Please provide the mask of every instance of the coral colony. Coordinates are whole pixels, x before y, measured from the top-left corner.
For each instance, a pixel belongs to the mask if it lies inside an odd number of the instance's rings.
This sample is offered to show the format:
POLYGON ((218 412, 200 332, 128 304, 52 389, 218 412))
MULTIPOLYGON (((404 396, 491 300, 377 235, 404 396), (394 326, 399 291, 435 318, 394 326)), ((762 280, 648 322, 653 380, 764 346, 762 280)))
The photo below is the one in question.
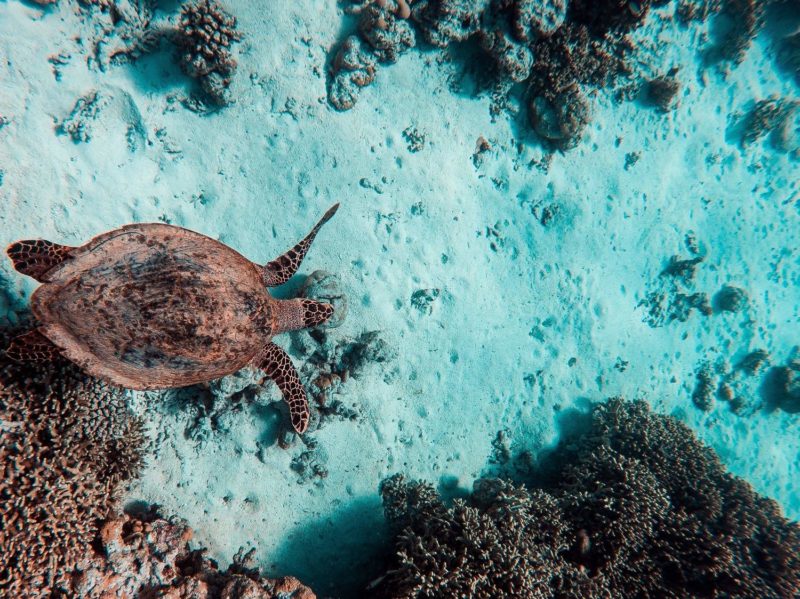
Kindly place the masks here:
MULTIPOLYGON (((307 137, 327 135, 314 119, 371 119, 370 94, 391 98, 397 87, 373 85, 391 65, 416 57, 459 102, 483 101, 493 124, 511 121, 514 152, 538 151, 527 171, 585 152, 600 103, 610 101, 611 111, 635 108, 679 126, 689 94, 711 72, 730 78, 758 46, 764 64, 781 74, 778 92, 753 75, 753 97, 728 117, 724 137, 730 151, 679 164, 682 178, 702 164, 725 175, 741 163, 757 177, 771 158, 796 170, 800 154, 800 2, 796 0, 345 0, 312 9, 337 15, 322 46, 305 31, 316 15, 271 23, 269 2, 253 13, 232 0, 162 3, 155 0, 7 0, 0 9, 41 27, 74 23, 67 48, 37 66, 59 85, 84 66, 97 81, 114 71, 154 103, 142 111, 130 92, 112 84, 59 96, 46 122, 59 147, 88 153, 115 117, 125 136, 109 170, 144 152, 150 161, 136 176, 160 187, 125 211, 77 216, 53 203, 0 226, 9 241, 0 275, 0 598, 313 599, 317 597, 527 599, 790 599, 800 597, 800 526, 745 473, 707 441, 715 434, 729 444, 759 419, 795 431, 800 410, 800 348, 775 350, 775 336, 798 335, 796 303, 768 318, 757 310, 773 296, 723 272, 694 232, 680 233, 679 243, 656 247, 649 274, 616 283, 601 263, 591 272, 635 307, 636 321, 617 319, 616 308, 593 303, 591 319, 563 332, 554 316, 538 319, 534 300, 508 318, 529 321, 531 345, 574 334, 575 347, 525 351, 527 360, 559 359, 566 367, 514 372, 526 395, 516 407, 504 393, 515 382, 498 380, 485 433, 485 463, 460 480, 445 474, 467 452, 460 432, 472 415, 457 401, 472 378, 454 374, 448 396, 433 399, 420 380, 432 361, 435 379, 475 348, 443 347, 421 357, 397 339, 428 326, 454 331, 463 325, 446 319, 459 301, 453 290, 480 269, 482 280, 547 251, 514 246, 511 215, 446 239, 449 244, 486 244, 486 254, 454 275, 424 277, 419 271, 398 282, 382 268, 405 251, 426 271, 462 259, 418 244, 417 227, 441 215, 418 195, 435 195, 428 164, 410 162, 423 173, 408 205, 393 211, 387 198, 404 184, 404 177, 359 175, 342 187, 347 218, 332 249, 314 245, 326 268, 296 277, 315 236, 340 206, 335 203, 297 245, 269 262, 245 259, 228 227, 217 227, 202 211, 230 202, 216 218, 236 220, 239 231, 257 230, 257 252, 267 251, 322 204, 325 184, 298 167, 307 137), (277 468, 292 477, 282 500, 293 509, 329 483, 338 465, 329 451, 337 430, 346 428, 346 451, 361 452, 360 434, 381 448, 355 456, 372 495, 362 496, 348 484, 335 489, 328 520, 298 506, 280 547, 296 567, 278 572, 278 558, 244 546, 219 560, 235 526, 253 537, 280 506, 257 507, 277 468), (612 366, 571 388, 580 351, 595 352, 608 318, 609 328, 645 339, 686 326, 662 352, 671 367, 717 321, 746 332, 748 347, 724 354, 736 343, 719 335, 689 367, 667 371, 630 363, 632 356, 603 355, 612 366), (179 450, 211 460, 246 417, 263 425, 256 439, 238 437, 222 483, 232 488, 219 499, 202 479, 191 508, 172 510, 140 498, 137 483, 149 469, 166 497, 202 474, 176 459, 179 450), (283 57, 255 60, 265 24, 287 28, 285 43, 306 53, 319 94, 303 107, 264 78, 267 69, 301 69, 283 57), (230 155, 205 155, 187 168, 187 153, 163 123, 177 115, 213 124, 219 134, 257 138, 260 158, 244 142, 230 155), (664 23, 684 31, 698 29, 697 64, 654 63, 664 23), (253 163, 273 160, 281 147, 292 159, 275 168, 303 200, 274 193, 253 163), (414 473, 403 452, 424 445, 423 462, 440 441, 450 452, 428 481, 414 473), (122 221, 81 246, 67 246, 30 236, 39 225, 73 240, 103 220, 122 221), (192 204, 168 211, 159 199, 182 174, 195 184, 192 204), (315 538, 335 531, 329 555, 348 554, 364 568, 341 568, 316 554, 315 538), (558 419, 558 438, 497 431, 513 419, 531 427, 558 419), (346 252, 372 224, 383 236, 370 261, 346 252), (237 209, 243 190, 259 189, 271 223, 237 209), (249 111, 272 118, 258 131, 231 125, 249 111), (661 375, 654 388, 636 389, 635 368, 661 375), (432 412, 449 421, 451 429, 424 436, 432 412), (240 499, 234 479, 246 469, 250 492, 240 499), (391 410, 406 399, 413 403, 416 421, 391 410), (388 330, 391 317, 407 326, 399 336, 388 330), (366 196, 380 216, 355 208, 366 196), (305 575, 322 565, 325 585, 305 575), (207 226, 209 236, 195 232, 182 219, 207 226), (141 83, 161 76, 164 90, 141 83), (681 393, 680 408, 662 398, 681 393), (207 184, 216 170, 226 184, 207 184), (210 530, 191 520, 200 513, 210 530)), ((783 289, 798 286, 797 247, 777 247, 763 204, 780 204, 781 218, 797 224, 800 190, 784 176, 734 191, 749 199, 736 217, 764 231, 770 281, 783 289)), ((599 212, 546 200, 531 206, 521 234, 555 245, 567 222, 595 219, 602 211, 633 224, 636 236, 609 236, 609 244, 644 244, 635 219, 674 198, 644 192, 634 209, 619 208, 613 196, 592 198, 599 212)), ((403 154, 392 162, 422 160, 442 142, 396 108, 396 130, 383 137, 366 127, 373 154, 382 143, 403 154)), ((19 182, 17 157, 0 153, 0 201, 17 211, 35 201, 43 189, 19 182)), ((503 172, 485 174, 499 146, 485 135, 459 159, 486 189, 508 191, 503 172)), ((0 146, 26 134, 23 102, 8 100, 0 71, 0 146)), ((515 194, 516 201, 579 193, 580 172, 515 194)), ((47 182, 49 198, 76 183, 84 188, 106 185, 101 171, 76 176, 62 170, 47 182)), ((349 147, 313 148, 311 168, 346 170, 349 147)), ((486 317, 479 376, 491 377, 492 348, 504 329, 486 317)), ((620 155, 617 177, 641 167, 647 152, 633 146, 620 155)), ((21 67, 3 52, 21 41, 0 32, 0 63, 10 76, 21 67)), ((709 194, 679 212, 703 227, 699 210, 722 202, 709 194)), ((562 304, 583 293, 590 280, 556 288, 562 304)), ((554 270, 573 268, 566 263, 536 265, 541 281, 554 270)), ((782 451, 765 442, 756 460, 771 460, 782 451)), ((469 222, 470 212, 449 213, 446 226, 469 222)), ((783 484, 786 497, 799 496, 795 481, 783 484)), ((63 152, 52 163, 76 161, 63 152)), ((438 236, 440 222, 421 235, 438 236)))

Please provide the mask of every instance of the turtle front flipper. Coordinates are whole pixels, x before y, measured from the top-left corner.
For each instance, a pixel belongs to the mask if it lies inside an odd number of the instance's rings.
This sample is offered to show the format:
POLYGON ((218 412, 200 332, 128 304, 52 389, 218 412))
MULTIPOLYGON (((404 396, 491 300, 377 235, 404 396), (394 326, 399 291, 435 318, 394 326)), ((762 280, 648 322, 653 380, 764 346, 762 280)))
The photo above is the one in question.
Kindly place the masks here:
POLYGON ((282 393, 284 401, 288 404, 293 428, 300 434, 304 433, 308 426, 310 414, 306 393, 300 381, 299 376, 289 357, 283 349, 273 343, 268 343, 262 354, 259 366, 270 379, 274 381, 282 393))
POLYGON ((322 226, 333 217, 339 206, 338 202, 330 208, 306 237, 285 253, 263 267, 265 284, 269 287, 273 287, 281 285, 289 280, 296 272, 315 237, 322 226))
POLYGON ((19 362, 36 362, 40 363, 53 361, 60 356, 60 350, 46 337, 37 330, 33 330, 14 338, 6 351, 7 356, 12 359, 19 362))
POLYGON ((6 251, 14 266, 17 271, 33 278, 40 282, 44 282, 43 277, 47 272, 64 261, 75 248, 57 244, 46 240, 38 239, 36 240, 22 240, 9 245, 6 251))

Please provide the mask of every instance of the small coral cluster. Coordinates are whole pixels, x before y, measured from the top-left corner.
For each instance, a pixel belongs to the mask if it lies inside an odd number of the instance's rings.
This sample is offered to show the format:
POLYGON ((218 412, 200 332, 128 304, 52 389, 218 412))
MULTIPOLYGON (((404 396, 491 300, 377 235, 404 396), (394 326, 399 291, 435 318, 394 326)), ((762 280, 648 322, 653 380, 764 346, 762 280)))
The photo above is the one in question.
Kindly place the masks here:
POLYGON ((180 50, 180 62, 183 69, 188 75, 198 80, 209 98, 217 105, 229 104, 229 87, 237 65, 230 52, 232 44, 241 38, 236 28, 236 19, 230 15, 214 0, 198 0, 182 6, 179 23, 175 36, 175 42, 180 50))
POLYGON ((690 429, 675 419, 651 413, 646 404, 613 399, 593 407, 589 429, 578 437, 563 441, 530 487, 503 479, 478 479, 469 500, 456 500, 449 508, 430 485, 406 482, 398 476, 386 480, 382 488, 386 516, 397 532, 396 554, 387 574, 370 585, 373 596, 390 598, 435 597, 535 597, 539 598, 636 597, 680 598, 749 597, 790 599, 800 593, 800 526, 785 519, 776 503, 757 495, 747 483, 727 473, 715 454, 695 438, 690 429))
POLYGON ((693 286, 696 266, 704 261, 704 256, 696 255, 691 258, 681 258, 677 256, 672 256, 654 284, 654 289, 646 294, 645 298, 639 302, 639 306, 647 309, 643 319, 648 325, 654 328, 667 325, 674 321, 685 322, 695 310, 706 316, 710 315, 713 311, 708 296, 705 292, 689 292, 688 288, 693 286))
POLYGON ((769 136, 773 148, 783 152, 797 151, 800 144, 795 134, 796 120, 795 116, 799 113, 800 101, 772 96, 768 98, 756 101, 753 107, 743 119, 743 129, 741 141, 742 147, 746 148, 765 137, 769 136))
POLYGON ((78 597, 99 598, 125 597, 135 599, 158 597, 165 599, 315 599, 314 593, 293 577, 271 579, 260 577, 256 571, 248 566, 253 554, 237 554, 232 565, 225 571, 220 571, 215 562, 203 556, 204 550, 190 550, 189 543, 193 531, 180 519, 164 519, 153 509, 141 513, 111 518, 105 522, 98 536, 97 551, 82 562, 80 570, 75 576, 75 590, 78 597))
MULTIPOLYGON (((178 50, 178 61, 184 73, 198 82, 203 93, 183 100, 188 107, 202 111, 204 105, 225 106, 231 102, 230 86, 238 64, 232 54, 232 45, 242 39, 235 19, 216 0, 192 0, 182 5, 175 24, 174 18, 156 18, 157 1, 153 0, 134 0, 130 2, 116 2, 112 0, 81 0, 80 5, 84 11, 96 18, 96 30, 102 33, 91 42, 94 47, 90 62, 97 60, 101 69, 111 64, 119 64, 133 61, 160 48, 164 40, 170 41, 178 50)), ((75 132, 64 130, 75 138, 75 132)))
POLYGON ((628 74, 625 57, 633 49, 625 34, 643 23, 651 4, 663 4, 664 0, 650 1, 605 0, 601 2, 576 0, 492 0, 363 0, 348 10, 359 15, 358 35, 350 35, 338 49, 332 62, 329 99, 334 107, 341 110, 353 108, 360 89, 373 81, 380 63, 393 63, 420 40, 439 48, 446 48, 455 43, 475 41, 486 64, 495 112, 506 105, 515 85, 524 82, 527 86, 527 102, 531 124, 540 136, 555 147, 565 149, 575 145, 589 119, 590 107, 582 89, 587 86, 604 86, 619 76, 628 74))
MULTIPOLYGON (((0 595, 19 598, 40 597, 69 588, 71 572, 88 550, 97 530, 97 521, 107 516, 118 484, 135 476, 141 464, 143 439, 140 422, 128 413, 122 392, 84 375, 73 365, 30 366, 11 363, 0 351, 0 462, 2 469, 0 480, 0 595)), ((2 347, 6 347, 8 338, 1 334, 2 347)))
POLYGON ((360 13, 358 29, 360 35, 352 35, 347 38, 338 50, 333 60, 332 68, 333 74, 330 84, 328 97, 332 105, 340 110, 345 110, 353 107, 357 99, 359 89, 372 83, 375 77, 378 62, 392 63, 397 61, 400 55, 416 44, 415 33, 409 21, 410 11, 408 3, 404 0, 370 0, 355 7, 351 7, 351 11, 360 13))

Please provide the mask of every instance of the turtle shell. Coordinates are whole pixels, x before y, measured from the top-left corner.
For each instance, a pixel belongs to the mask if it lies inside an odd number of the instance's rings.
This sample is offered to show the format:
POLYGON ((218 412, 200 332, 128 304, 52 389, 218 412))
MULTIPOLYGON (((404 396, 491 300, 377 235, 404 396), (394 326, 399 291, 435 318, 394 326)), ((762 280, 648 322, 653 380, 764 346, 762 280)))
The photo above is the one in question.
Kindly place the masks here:
POLYGON ((175 226, 154 223, 129 225, 103 234, 71 252, 68 259, 44 274, 44 283, 32 294, 32 311, 41 324, 40 331, 61 349, 64 355, 91 374, 135 390, 184 386, 218 378, 236 371, 248 364, 272 336, 272 299, 263 282, 260 268, 226 245, 198 233, 175 226))

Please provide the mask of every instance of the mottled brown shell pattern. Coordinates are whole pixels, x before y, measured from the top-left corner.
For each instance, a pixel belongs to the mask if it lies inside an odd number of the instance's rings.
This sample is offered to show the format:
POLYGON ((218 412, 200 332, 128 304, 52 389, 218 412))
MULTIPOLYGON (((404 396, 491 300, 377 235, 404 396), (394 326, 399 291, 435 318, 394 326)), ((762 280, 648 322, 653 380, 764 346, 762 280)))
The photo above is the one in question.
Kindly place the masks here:
POLYGON ((262 349, 272 336, 272 299, 264 285, 260 268, 232 249, 217 241, 195 232, 165 224, 134 224, 103 234, 71 252, 70 258, 46 274, 45 283, 32 296, 32 309, 48 338, 61 348, 66 356, 96 376, 105 377, 123 386, 136 389, 151 389, 189 385, 227 375, 247 365, 262 349))

